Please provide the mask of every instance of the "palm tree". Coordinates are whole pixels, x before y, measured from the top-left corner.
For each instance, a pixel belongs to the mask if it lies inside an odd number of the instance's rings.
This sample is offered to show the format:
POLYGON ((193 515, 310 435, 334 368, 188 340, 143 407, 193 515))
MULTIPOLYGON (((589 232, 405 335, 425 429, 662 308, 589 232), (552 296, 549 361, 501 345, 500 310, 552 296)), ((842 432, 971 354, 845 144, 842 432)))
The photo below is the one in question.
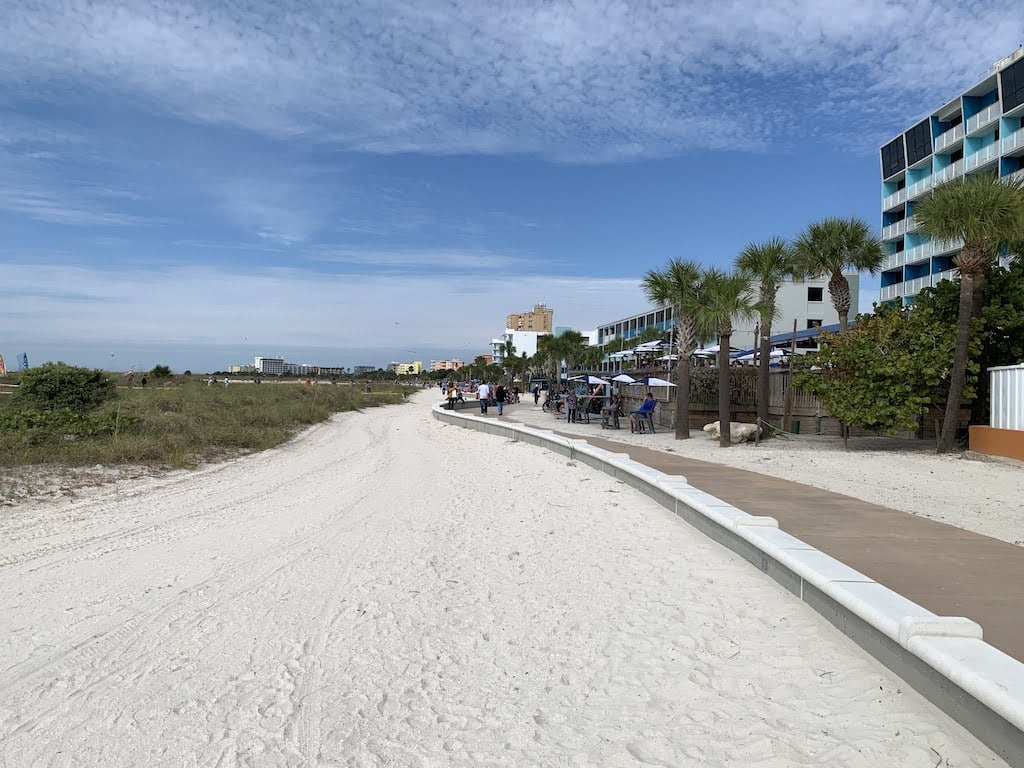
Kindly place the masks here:
MULTIPOLYGON (((502 348, 503 354, 502 358, 504 371, 507 379, 509 370, 512 370, 514 375, 515 363, 515 357, 516 349, 514 343, 510 338, 506 338, 502 348)), ((511 380, 508 384, 511 385, 511 380)))
POLYGON ((729 383, 730 365, 729 352, 734 320, 743 321, 752 319, 756 313, 747 277, 738 273, 727 273, 712 267, 704 272, 692 296, 685 306, 693 318, 697 334, 702 338, 716 336, 719 346, 717 365, 719 370, 719 409, 720 447, 728 447, 731 443, 730 387, 729 383))
POLYGON ((700 268, 695 262, 674 259, 661 271, 652 270, 647 272, 642 281, 643 289, 650 300, 659 305, 672 306, 678 346, 678 358, 676 370, 676 420, 675 439, 690 438, 689 426, 690 359, 697 342, 693 316, 686 308, 694 295, 700 278, 700 268))
POLYGON ((880 269, 883 258, 880 241, 872 235, 868 224, 861 219, 854 217, 848 219, 838 218, 828 218, 809 224, 795 241, 793 246, 800 270, 804 274, 811 277, 829 275, 828 289, 833 304, 839 317, 840 334, 847 330, 851 301, 849 283, 843 272, 849 269, 865 270, 873 275, 880 269))
POLYGON ((963 247, 953 260, 960 273, 960 295, 957 338, 944 418, 938 444, 938 452, 943 453, 952 450, 963 397, 969 354, 971 321, 981 311, 982 287, 986 274, 1001 248, 1024 234, 1024 187, 1018 180, 1004 181, 990 174, 977 174, 940 186, 931 197, 919 203, 914 214, 920 231, 937 240, 963 240, 963 247))
POLYGON ((758 283, 759 300, 757 305, 760 329, 757 392, 757 410, 759 420, 768 423, 770 388, 769 368, 770 340, 773 321, 778 315, 776 300, 781 281, 797 276, 798 271, 795 253, 782 238, 775 237, 761 243, 751 243, 736 257, 735 266, 747 279, 758 283))

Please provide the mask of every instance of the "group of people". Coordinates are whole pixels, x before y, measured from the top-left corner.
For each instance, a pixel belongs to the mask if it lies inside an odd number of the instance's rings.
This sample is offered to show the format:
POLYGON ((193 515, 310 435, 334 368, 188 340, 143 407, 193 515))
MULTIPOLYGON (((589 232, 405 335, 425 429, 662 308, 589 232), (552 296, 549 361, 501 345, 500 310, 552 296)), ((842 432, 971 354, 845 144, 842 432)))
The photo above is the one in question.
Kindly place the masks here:
POLYGON ((506 402, 511 402, 514 398, 517 402, 519 393, 517 386, 512 393, 500 382, 493 385, 485 381, 480 384, 477 390, 477 395, 480 405, 481 414, 487 414, 489 405, 496 405, 499 416, 503 415, 504 406, 506 402))

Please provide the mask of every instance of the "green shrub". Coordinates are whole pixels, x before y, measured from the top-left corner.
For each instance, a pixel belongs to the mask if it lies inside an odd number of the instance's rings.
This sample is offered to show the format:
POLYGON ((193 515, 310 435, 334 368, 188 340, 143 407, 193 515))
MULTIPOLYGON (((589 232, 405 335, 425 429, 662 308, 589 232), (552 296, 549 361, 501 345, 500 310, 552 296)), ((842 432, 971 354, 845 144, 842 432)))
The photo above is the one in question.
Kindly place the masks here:
POLYGON ((155 365, 149 374, 155 379, 163 379, 170 378, 172 374, 170 367, 163 365, 155 365))
POLYGON ((85 412, 93 410, 116 397, 116 388, 114 378, 103 370, 72 366, 61 362, 44 364, 24 372, 16 395, 18 406, 40 410, 67 410, 77 412, 85 412))

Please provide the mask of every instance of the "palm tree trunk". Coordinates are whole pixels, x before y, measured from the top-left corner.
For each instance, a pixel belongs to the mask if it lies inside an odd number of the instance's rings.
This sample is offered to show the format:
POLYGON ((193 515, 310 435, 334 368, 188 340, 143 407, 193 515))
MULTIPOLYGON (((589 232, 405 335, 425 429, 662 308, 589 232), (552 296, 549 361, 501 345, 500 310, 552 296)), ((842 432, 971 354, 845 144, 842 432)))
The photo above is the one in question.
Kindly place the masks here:
POLYGON ((730 401, 729 378, 729 347, 731 335, 718 335, 719 349, 718 354, 719 382, 718 405, 719 409, 720 447, 729 447, 731 443, 730 401))
POLYGON ((840 272, 835 272, 830 277, 828 288, 832 302, 837 312, 839 320, 839 332, 843 333, 847 332, 849 311, 851 303, 850 290, 848 279, 840 272))
POLYGON ((980 286, 983 279, 983 274, 962 273, 956 344, 945 413, 937 448, 938 453, 945 453, 952 450, 958 424, 963 392, 965 385, 967 364, 969 353, 971 325, 975 292, 980 286))
POLYGON ((769 417, 770 379, 770 342, 771 328, 770 323, 762 322, 760 344, 759 348, 760 352, 758 363, 757 398, 757 409, 758 419, 767 424, 769 417))
POLYGON ((675 440, 690 438, 689 421, 689 400, 691 373, 690 360, 692 349, 694 345, 692 323, 678 322, 679 339, 676 378, 677 389, 676 396, 675 440))

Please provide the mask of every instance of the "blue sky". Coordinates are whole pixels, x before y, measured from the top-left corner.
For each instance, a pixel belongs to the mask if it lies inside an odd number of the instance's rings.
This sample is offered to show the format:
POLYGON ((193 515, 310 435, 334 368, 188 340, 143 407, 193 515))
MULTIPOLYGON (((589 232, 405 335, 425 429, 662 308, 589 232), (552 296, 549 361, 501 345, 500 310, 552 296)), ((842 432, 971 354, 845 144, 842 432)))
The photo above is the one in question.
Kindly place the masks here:
MULTIPOLYGON (((507 315, 542 301, 554 309, 556 325, 587 329, 646 308, 639 277, 677 256, 726 267, 748 242, 795 235, 807 222, 828 215, 858 215, 878 226, 878 146, 985 75, 992 63, 1024 42, 1019 2, 825 0, 684 2, 418 1, 88 2, 84 0, 9 0, 0 10, 0 242, 4 281, 0 351, 10 367, 18 355, 117 369, 217 370, 260 354, 283 354, 289 361, 350 366, 481 354, 507 315)), ((864 309, 877 297, 877 279, 861 283, 864 309)))

